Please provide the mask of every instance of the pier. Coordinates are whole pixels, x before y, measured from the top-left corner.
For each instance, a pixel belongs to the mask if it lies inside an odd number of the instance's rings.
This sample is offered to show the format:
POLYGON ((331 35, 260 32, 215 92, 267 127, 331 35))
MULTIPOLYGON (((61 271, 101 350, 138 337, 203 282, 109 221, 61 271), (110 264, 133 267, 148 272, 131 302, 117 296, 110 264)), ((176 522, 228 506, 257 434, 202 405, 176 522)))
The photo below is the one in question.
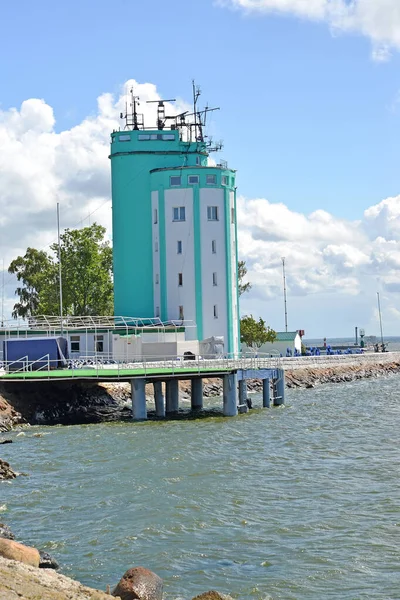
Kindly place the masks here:
POLYGON ((0 373, 0 381, 3 385, 12 382, 74 381, 129 382, 131 386, 132 418, 137 421, 147 420, 147 409, 145 389, 146 384, 153 384, 156 410, 156 416, 162 418, 175 415, 179 410, 179 380, 191 380, 191 407, 194 412, 203 409, 203 378, 220 378, 223 383, 223 399, 222 414, 227 417, 234 417, 240 412, 248 412, 246 380, 256 380, 263 381, 263 407, 268 408, 272 405, 277 406, 284 404, 285 396, 285 377, 280 357, 256 358, 233 358, 185 360, 181 359, 151 360, 128 364, 122 363, 106 364, 101 362, 75 369, 72 363, 69 369, 51 368, 51 360, 41 357, 39 367, 36 361, 18 359, 18 369, 12 370, 13 365, 4 363, 4 368, 0 373))

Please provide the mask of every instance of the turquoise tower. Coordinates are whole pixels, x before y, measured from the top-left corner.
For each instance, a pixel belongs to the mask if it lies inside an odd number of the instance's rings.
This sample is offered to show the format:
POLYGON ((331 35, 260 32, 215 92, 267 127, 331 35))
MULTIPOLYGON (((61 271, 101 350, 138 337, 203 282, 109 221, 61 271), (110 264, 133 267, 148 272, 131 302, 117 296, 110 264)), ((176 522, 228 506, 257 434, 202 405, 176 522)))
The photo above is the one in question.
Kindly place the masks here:
POLYGON ((143 116, 138 113, 138 98, 131 93, 131 113, 125 115, 125 130, 111 133, 111 155, 114 283, 114 314, 145 319, 159 317, 163 322, 174 321, 193 325, 187 328, 187 334, 200 340, 214 336, 224 337, 225 352, 234 353, 239 351, 236 200, 235 172, 222 162, 216 166, 209 165, 209 151, 216 150, 204 135, 205 118, 210 109, 197 111, 198 93, 194 90, 194 113, 169 116, 165 113, 165 101, 159 100, 154 128, 145 126, 143 116))

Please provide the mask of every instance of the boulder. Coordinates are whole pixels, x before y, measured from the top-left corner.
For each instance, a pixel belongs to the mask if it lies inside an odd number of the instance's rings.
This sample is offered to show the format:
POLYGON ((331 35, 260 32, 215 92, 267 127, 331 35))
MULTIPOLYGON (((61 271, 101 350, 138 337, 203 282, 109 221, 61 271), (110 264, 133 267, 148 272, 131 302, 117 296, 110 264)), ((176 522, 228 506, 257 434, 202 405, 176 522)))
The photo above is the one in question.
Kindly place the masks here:
POLYGON ((162 600, 163 588, 163 582, 160 577, 148 569, 141 567, 134 567, 125 572, 125 573, 117 585, 112 594, 114 596, 120 597, 121 600, 162 600))
POLYGON ((42 551, 39 551, 40 558, 39 567, 39 568, 58 569, 59 567, 59 563, 46 552, 42 551))
POLYGON ((192 599, 193 600, 233 600, 231 596, 224 594, 218 592, 214 590, 210 590, 199 595, 192 599))
POLYGON ((6 539, 13 540, 16 538, 15 537, 10 528, 5 524, 0 522, 0 538, 4 538, 6 539))
POLYGON ((17 475, 11 468, 8 462, 4 461, 0 459, 0 481, 3 480, 7 480, 14 479, 17 475))
POLYGON ((35 548, 23 545, 15 541, 3 538, 0 538, 0 556, 12 560, 18 561, 31 566, 35 567, 39 567, 40 559, 39 551, 35 548))

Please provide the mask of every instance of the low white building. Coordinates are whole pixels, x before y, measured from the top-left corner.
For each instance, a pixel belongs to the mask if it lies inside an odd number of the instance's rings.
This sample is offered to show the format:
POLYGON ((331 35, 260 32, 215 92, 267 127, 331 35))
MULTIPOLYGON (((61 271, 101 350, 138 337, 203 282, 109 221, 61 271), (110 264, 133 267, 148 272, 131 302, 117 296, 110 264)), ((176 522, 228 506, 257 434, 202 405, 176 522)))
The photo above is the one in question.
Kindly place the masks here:
MULTIPOLYGON (((286 356, 288 348, 292 355, 294 355, 296 349, 300 354, 301 352, 302 339, 298 331, 292 332, 277 332, 276 340, 273 342, 268 342, 262 345, 256 352, 258 354, 270 354, 286 356)), ((254 349, 250 348, 242 343, 241 348, 242 353, 254 353, 254 349)))

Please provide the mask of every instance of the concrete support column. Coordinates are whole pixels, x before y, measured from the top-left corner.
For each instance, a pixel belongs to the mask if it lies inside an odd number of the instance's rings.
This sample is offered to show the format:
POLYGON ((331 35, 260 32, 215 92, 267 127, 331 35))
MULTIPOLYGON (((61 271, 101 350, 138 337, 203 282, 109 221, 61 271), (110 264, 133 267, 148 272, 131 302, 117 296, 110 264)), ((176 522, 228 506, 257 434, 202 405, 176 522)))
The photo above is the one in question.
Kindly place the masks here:
POLYGON ((160 381, 155 381, 153 384, 155 405, 156 417, 160 417, 161 418, 165 417, 165 406, 164 399, 162 391, 162 382, 160 381))
POLYGON ((131 380, 131 387, 132 409, 132 416, 133 420, 138 421, 146 420, 147 418, 146 396, 145 393, 145 378, 136 378, 131 380))
POLYGON ((169 414, 177 413, 179 410, 179 383, 178 379, 171 379, 166 381, 166 413, 169 414))
POLYGON ((203 379, 199 377, 191 380, 191 410, 201 410, 203 407, 203 379))
POLYGON ((278 378, 274 382, 274 406, 279 406, 284 404, 285 400, 285 373, 283 369, 278 369, 278 378))
POLYGON ((270 379, 268 378, 263 380, 263 407, 266 408, 270 408, 270 379))
POLYGON ((238 414, 237 403, 237 377, 236 373, 234 374, 228 374, 223 377, 223 416, 235 416, 238 414))
POLYGON ((247 395, 247 384, 246 380, 243 379, 239 381, 239 405, 246 405, 247 395))

